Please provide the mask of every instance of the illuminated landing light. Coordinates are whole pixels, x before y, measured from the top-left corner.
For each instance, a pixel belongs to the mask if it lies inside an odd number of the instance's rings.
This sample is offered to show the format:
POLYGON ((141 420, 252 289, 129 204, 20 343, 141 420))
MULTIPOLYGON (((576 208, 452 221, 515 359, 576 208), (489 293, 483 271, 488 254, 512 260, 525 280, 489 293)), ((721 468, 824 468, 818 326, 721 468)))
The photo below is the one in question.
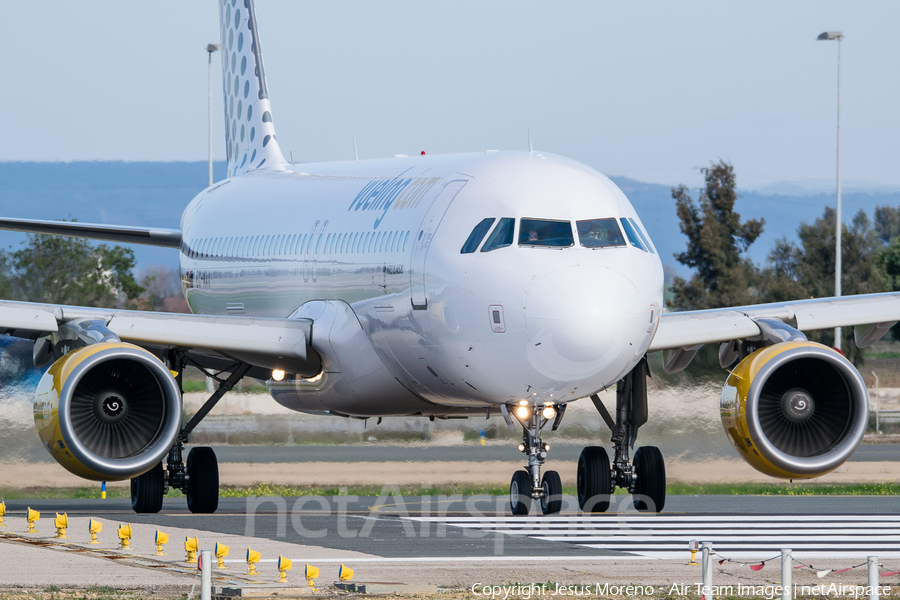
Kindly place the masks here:
POLYGON ((553 419, 557 415, 556 411, 553 406, 546 406, 542 412, 544 419, 549 420, 553 419))
POLYGON ((518 448, 519 451, 524 453, 525 451, 525 446, 524 444, 520 444, 519 443, 518 448))
POLYGON ((285 372, 282 370, 278 369, 274 369, 271 376, 274 381, 281 381, 283 380, 285 376, 285 372))
POLYGON ((524 419, 528 418, 530 413, 530 408, 526 405, 521 405, 516 409, 516 413, 519 418, 524 419))

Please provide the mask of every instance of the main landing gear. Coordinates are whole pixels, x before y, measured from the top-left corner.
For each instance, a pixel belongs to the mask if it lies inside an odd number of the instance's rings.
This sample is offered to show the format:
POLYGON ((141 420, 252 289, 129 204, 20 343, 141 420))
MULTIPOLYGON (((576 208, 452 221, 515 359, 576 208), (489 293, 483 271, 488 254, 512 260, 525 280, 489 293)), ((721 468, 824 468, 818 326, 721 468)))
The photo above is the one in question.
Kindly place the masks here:
POLYGON ((660 512, 664 508, 666 496, 666 478, 664 461, 660 449, 653 446, 639 447, 634 453, 633 459, 629 460, 629 452, 634 446, 638 430, 648 420, 646 379, 650 375, 647 361, 644 357, 627 376, 617 383, 616 396, 616 416, 614 421, 597 394, 591 396, 591 400, 612 432, 611 441, 614 447, 614 457, 611 466, 605 448, 594 446, 584 448, 579 458, 577 470, 577 494, 579 506, 584 512, 604 512, 609 508, 611 495, 617 486, 631 492, 634 509, 644 512, 660 512))
MULTIPOLYGON (((183 428, 167 458, 167 469, 160 463, 145 473, 131 480, 131 497, 133 510, 138 513, 156 513, 161 510, 163 498, 170 487, 182 490, 187 498, 188 509, 193 513, 214 513, 218 507, 219 489, 219 478, 217 458, 211 447, 193 447, 188 454, 186 464, 183 460, 183 451, 189 435, 222 397, 236 385, 252 366, 240 362, 223 381, 217 374, 205 373, 219 382, 218 388, 183 428)), ((181 374, 185 364, 184 355, 172 352, 169 357, 169 368, 178 373, 178 383, 181 390, 181 374)))
MULTIPOLYGON (((650 375, 646 357, 616 385, 616 415, 614 420, 596 394, 590 398, 612 433, 611 440, 614 450, 612 463, 605 448, 598 446, 584 447, 577 464, 577 496, 579 507, 586 512, 604 512, 609 509, 611 496, 617 486, 631 492, 634 509, 644 512, 660 512, 664 508, 666 496, 666 480, 664 460, 659 448, 652 446, 639 447, 629 459, 638 430, 648 419, 646 378, 650 375)), ((513 407, 502 406, 501 410, 509 428, 514 429, 512 418, 518 421, 524 430, 523 441, 518 448, 529 457, 525 470, 514 473, 510 486, 510 507, 513 515, 523 515, 529 512, 532 500, 540 500, 543 515, 557 513, 561 510, 562 485, 557 471, 547 471, 541 479, 540 472, 550 446, 541 441, 541 432, 547 423, 553 421, 552 431, 558 429, 567 405, 532 405, 521 403, 513 407)))

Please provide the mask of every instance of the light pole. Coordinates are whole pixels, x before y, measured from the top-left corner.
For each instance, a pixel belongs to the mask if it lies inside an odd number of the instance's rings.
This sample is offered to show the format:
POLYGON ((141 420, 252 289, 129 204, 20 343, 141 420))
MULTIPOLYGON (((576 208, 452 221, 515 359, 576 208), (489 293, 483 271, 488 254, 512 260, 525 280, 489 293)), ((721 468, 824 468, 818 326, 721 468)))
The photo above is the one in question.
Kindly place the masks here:
POLYGON ((209 186, 213 185, 213 170, 212 147, 212 114, 211 110, 212 100, 211 77, 211 59, 212 53, 221 49, 220 44, 208 44, 206 48, 208 55, 208 178, 209 186))
MULTIPOLYGON (((841 250, 842 225, 841 220, 841 154, 840 150, 841 132, 841 88, 840 84, 841 66, 841 42, 844 36, 840 31, 822 32, 817 38, 818 41, 838 40, 837 100, 837 121, 836 192, 836 240, 835 244, 836 252, 835 277, 835 296, 841 296, 841 265, 842 261, 841 250)), ((834 346, 837 350, 841 351, 841 328, 836 326, 834 346)))

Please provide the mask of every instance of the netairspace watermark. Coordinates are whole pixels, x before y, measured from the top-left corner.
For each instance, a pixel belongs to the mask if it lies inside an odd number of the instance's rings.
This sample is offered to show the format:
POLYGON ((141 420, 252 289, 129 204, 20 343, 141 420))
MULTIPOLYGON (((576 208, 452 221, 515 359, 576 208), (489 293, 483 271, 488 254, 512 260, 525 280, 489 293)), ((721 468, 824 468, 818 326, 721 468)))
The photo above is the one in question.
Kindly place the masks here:
MULTIPOLYGON (((342 538, 369 538, 377 525, 401 527, 406 538, 445 538, 449 536, 448 529, 465 538, 488 538, 493 535, 491 550, 486 545, 481 551, 492 551, 494 555, 503 556, 505 535, 473 523, 460 527, 453 527, 446 517, 464 515, 474 520, 509 516, 509 499, 505 496, 476 495, 464 497, 460 494, 411 497, 404 497, 397 484, 386 484, 372 506, 351 508, 361 500, 358 496, 345 495, 333 496, 302 496, 296 499, 279 496, 246 497, 244 536, 255 537, 260 519, 265 519, 263 527, 267 529, 271 518, 275 518, 275 538, 287 538, 289 522, 295 536, 312 540, 336 536, 342 538), (322 517, 334 517, 334 520, 322 520, 322 517)), ((547 534, 560 535, 567 529, 576 531, 590 524, 591 514, 578 512, 585 517, 567 519, 564 523, 530 519, 507 523, 505 529, 525 528, 537 534, 546 527, 547 534)), ((633 508, 631 496, 622 496, 614 510, 618 530, 626 536, 633 532, 627 519, 633 508)), ((576 512, 577 507, 571 498, 561 497, 564 511, 576 512)), ((633 533, 646 535, 645 531, 633 533)))
MULTIPOLYGON (((618 585, 606 583, 567 585, 549 583, 539 584, 519 584, 497 585, 474 583, 469 590, 476 597, 494 600, 505 600, 513 598, 529 599, 535 597, 567 596, 628 597, 663 595, 670 596, 696 595, 702 597, 725 597, 732 596, 755 597, 767 600, 773 600, 782 596, 783 586, 773 584, 759 585, 739 584, 735 585, 705 586, 701 583, 685 584, 676 583, 666 586, 640 585, 618 585)), ((871 587, 852 584, 833 583, 829 584, 807 585, 793 584, 793 596, 815 596, 822 595, 855 598, 868 598, 875 591, 871 587)), ((890 595, 892 586, 877 586, 878 595, 890 595)))

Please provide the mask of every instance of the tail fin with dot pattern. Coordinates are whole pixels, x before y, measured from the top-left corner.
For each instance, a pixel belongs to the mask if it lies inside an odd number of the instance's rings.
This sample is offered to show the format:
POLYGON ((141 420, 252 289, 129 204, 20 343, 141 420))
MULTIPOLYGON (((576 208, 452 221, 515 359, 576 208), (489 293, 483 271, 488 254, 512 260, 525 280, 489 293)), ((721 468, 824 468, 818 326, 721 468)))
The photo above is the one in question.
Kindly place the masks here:
POLYGON ((225 123, 227 154, 227 173, 229 177, 261 168, 272 169, 281 169, 287 164, 276 139, 270 102, 268 97, 253 0, 219 0, 221 37, 221 52, 225 109, 225 123))

